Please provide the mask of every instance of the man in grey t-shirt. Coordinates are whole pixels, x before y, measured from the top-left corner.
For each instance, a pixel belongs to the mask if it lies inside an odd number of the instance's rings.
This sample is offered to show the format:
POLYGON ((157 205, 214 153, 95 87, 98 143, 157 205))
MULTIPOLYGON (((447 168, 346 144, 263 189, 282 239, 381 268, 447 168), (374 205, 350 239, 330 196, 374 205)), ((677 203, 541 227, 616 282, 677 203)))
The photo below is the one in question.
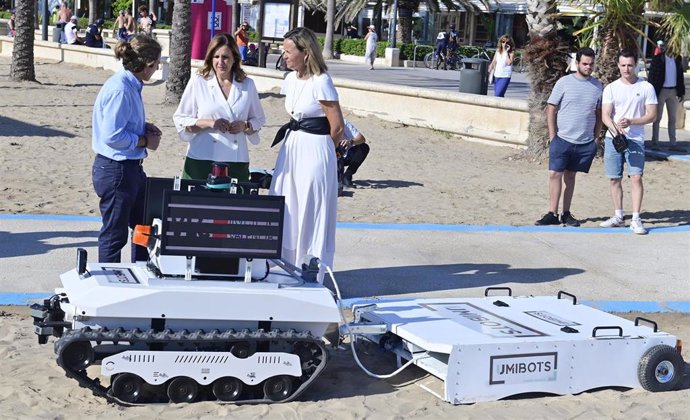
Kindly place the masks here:
POLYGON ((558 80, 548 100, 547 110, 547 122, 551 141, 549 145, 549 212, 534 224, 539 225, 556 225, 579 226, 580 222, 571 215, 570 210, 577 172, 588 173, 597 150, 597 144, 602 140, 598 137, 602 127, 601 106, 602 83, 592 76, 595 54, 591 48, 581 48, 576 55, 577 71, 558 80), (559 220, 558 209, 562 189, 563 193, 562 213, 559 220))

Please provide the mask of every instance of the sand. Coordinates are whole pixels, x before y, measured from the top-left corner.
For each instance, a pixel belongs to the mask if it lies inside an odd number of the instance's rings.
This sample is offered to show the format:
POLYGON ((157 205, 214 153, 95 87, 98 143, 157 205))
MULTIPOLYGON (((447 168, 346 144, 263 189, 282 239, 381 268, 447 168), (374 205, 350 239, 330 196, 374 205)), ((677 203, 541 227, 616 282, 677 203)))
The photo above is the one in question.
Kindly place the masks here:
MULTIPOLYGON (((434 223, 480 225, 531 225, 548 210, 547 183, 547 164, 516 159, 520 151, 510 147, 495 147, 464 141, 445 133, 349 115, 344 111, 366 137, 371 149, 369 156, 354 178, 357 187, 339 199, 338 220, 345 222, 378 223, 434 223)), ((0 144, 1 191, 0 212, 9 213, 98 215, 97 201, 90 179, 90 170, 94 155, 91 149, 91 109, 100 86, 110 75, 108 71, 43 61, 36 66, 37 78, 42 84, 9 82, 6 77, 0 77, 0 130, 3 140, 0 144)), ((690 172, 685 162, 649 160, 646 167, 645 192, 642 218, 650 227, 679 225, 690 219, 687 199, 690 195, 690 172)), ((175 107, 161 105, 165 87, 163 83, 145 86, 143 93, 148 120, 160 127, 164 133, 161 147, 145 161, 147 175, 171 177, 180 174, 186 146, 177 136, 171 119, 175 107)), ((603 174, 602 160, 597 158, 589 174, 579 174, 571 212, 588 227, 594 227, 613 214, 608 183, 603 174)), ((282 98, 274 93, 263 94, 262 104, 269 120, 261 133, 261 144, 250 147, 251 166, 259 168, 273 169, 278 149, 269 147, 277 128, 287 120, 282 98)), ((0 75, 9 74, 9 58, 0 56, 0 75)), ((631 211, 629 182, 625 181, 625 212, 631 211)))
MULTIPOLYGON (((562 418, 687 418, 690 379, 685 378, 682 391, 654 394, 641 390, 605 390, 572 396, 526 398, 459 406, 448 405, 418 386, 429 377, 416 367, 391 380, 375 380, 356 369, 348 349, 331 352, 332 359, 322 377, 296 402, 276 405, 238 406, 209 403, 124 408, 107 404, 66 378, 55 362, 52 345, 38 346, 25 308, 1 308, 0 315, 0 408, 3 418, 174 418, 306 418, 310 419, 413 418, 549 419, 562 418)), ((509 147, 497 147, 462 141, 444 133, 348 115, 366 136, 373 151, 354 179, 357 187, 339 199, 338 220, 345 222, 380 223, 419 223, 532 225, 547 209, 547 165, 518 159, 519 151, 509 147)), ((97 200, 90 181, 91 151, 91 110, 98 89, 111 74, 102 70, 40 60, 36 67, 39 83, 13 83, 0 76, 0 213, 98 215, 97 200)), ((643 219, 651 226, 674 226, 687 223, 690 179, 687 162, 647 161, 643 219)), ((147 159, 144 167, 150 176, 173 176, 180 173, 186 146, 177 138, 171 119, 174 107, 163 106, 164 84, 146 85, 144 93, 148 119, 164 131, 162 146, 147 159)), ((579 175, 572 212, 590 228, 609 216, 611 209, 607 180, 603 176, 602 161, 597 159, 589 175, 579 175)), ((250 150, 253 167, 272 168, 278 151, 268 147, 275 131, 286 118, 282 100, 274 92, 261 96, 269 122, 262 132, 262 143, 250 150)), ((690 337, 690 315, 662 314, 649 316, 658 321, 662 329, 682 337, 690 337)), ((383 373, 394 369, 393 361, 374 347, 364 347, 364 361, 383 373)), ((9 74, 9 58, 0 56, 0 74, 9 74)), ((626 181, 626 209, 630 208, 629 185, 626 181)))

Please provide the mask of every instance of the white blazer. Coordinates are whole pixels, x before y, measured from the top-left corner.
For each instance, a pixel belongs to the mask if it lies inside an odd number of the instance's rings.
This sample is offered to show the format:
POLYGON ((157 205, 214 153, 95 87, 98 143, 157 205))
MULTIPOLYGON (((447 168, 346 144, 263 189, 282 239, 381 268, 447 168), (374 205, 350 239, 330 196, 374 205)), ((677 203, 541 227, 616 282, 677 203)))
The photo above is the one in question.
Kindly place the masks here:
POLYGON ((186 127, 195 125, 198 119, 215 119, 224 118, 231 122, 236 121, 249 121, 253 130, 258 130, 267 122, 261 105, 256 87, 252 79, 247 78, 242 82, 233 81, 229 96, 226 100, 212 70, 207 79, 195 73, 189 80, 178 107, 173 116, 173 121, 181 139, 189 144, 187 151, 187 156, 194 159, 230 162, 249 162, 247 139, 253 144, 259 144, 258 132, 248 135, 242 132, 237 134, 225 133, 212 129, 205 129, 195 133, 185 131, 186 127))

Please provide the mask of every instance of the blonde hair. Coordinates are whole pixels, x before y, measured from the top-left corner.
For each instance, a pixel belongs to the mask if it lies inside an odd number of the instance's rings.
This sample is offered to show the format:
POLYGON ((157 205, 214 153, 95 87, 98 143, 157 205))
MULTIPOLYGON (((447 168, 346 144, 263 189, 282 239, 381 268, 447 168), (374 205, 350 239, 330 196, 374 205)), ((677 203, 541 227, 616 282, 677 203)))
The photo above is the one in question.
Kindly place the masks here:
POLYGON ((327 71, 327 66, 323 57, 320 45, 313 31, 304 27, 297 27, 287 32, 283 37, 285 39, 290 39, 295 45, 298 50, 307 54, 305 73, 306 76, 319 75, 327 71))
POLYGON ((240 82, 245 80, 247 76, 243 69, 241 67, 241 58, 238 47, 234 38, 232 35, 225 33, 220 33, 214 36, 207 49, 203 66, 198 70, 198 74, 207 79, 213 68, 213 57, 216 51, 223 46, 227 46, 231 51, 233 62, 231 69, 231 73, 235 81, 240 82))
POLYGON ((503 53, 504 49, 503 48, 503 42, 507 42, 510 47, 510 50, 514 52, 515 50, 515 45, 513 39, 508 35, 502 35, 499 39, 497 49, 499 53, 503 53))
POLYGON ((115 56, 118 60, 122 60, 123 66, 125 69, 134 73, 141 71, 147 66, 152 64, 159 60, 161 56, 162 47, 156 40, 149 35, 143 34, 138 34, 128 41, 122 40, 117 43, 114 50, 115 56))

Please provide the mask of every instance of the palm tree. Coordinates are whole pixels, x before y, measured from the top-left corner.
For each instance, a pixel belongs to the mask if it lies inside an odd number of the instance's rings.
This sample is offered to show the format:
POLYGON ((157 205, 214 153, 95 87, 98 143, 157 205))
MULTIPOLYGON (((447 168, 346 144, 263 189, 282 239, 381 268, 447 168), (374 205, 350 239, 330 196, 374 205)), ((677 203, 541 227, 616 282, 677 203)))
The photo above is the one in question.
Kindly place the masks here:
POLYGON ((88 3, 89 3, 88 8, 89 6, 89 13, 88 17, 89 23, 95 23, 95 22, 98 17, 98 0, 89 0, 88 3))
MULTIPOLYGON (((488 8, 490 0, 426 0, 427 6, 431 12, 439 12, 443 7, 447 10, 459 10, 461 7, 471 13, 479 13, 481 10, 477 2, 488 8)), ((334 26, 340 25, 343 20, 347 22, 353 21, 357 17, 360 12, 370 4, 370 0, 344 0, 338 3, 334 26)), ((400 42, 411 42, 412 20, 411 12, 408 17, 405 13, 398 20, 401 30, 397 31, 400 42)), ((334 0, 302 0, 302 2, 308 9, 324 11, 327 6, 326 2, 334 0)), ((398 9, 403 9, 415 11, 419 8, 420 0, 399 0, 398 9)), ((378 16, 377 10, 382 10, 383 4, 383 0, 377 0, 373 5, 374 17, 378 16)), ((393 2, 390 0, 385 3, 391 8, 393 2)), ((380 25, 374 25, 378 28, 380 25)))
POLYGON ((326 12, 326 23, 327 23, 323 54, 325 59, 331 59, 334 57, 333 52, 333 36, 335 29, 334 20, 336 7, 335 0, 326 0, 327 5, 326 12))
POLYGON ((676 0, 667 5, 656 2, 650 3, 653 9, 669 13, 662 17, 660 27, 658 31, 665 39, 670 52, 675 55, 683 55, 683 52, 687 50, 688 46, 688 40, 690 40, 690 5, 681 0, 676 0))
POLYGON ((530 93, 528 98, 529 112, 529 135, 526 154, 529 159, 542 159, 545 155, 548 148, 548 130, 545 110, 548 98, 556 82, 564 73, 567 67, 567 47, 557 35, 557 0, 527 0, 528 12, 526 18, 529 31, 530 42, 525 49, 527 68, 530 81, 530 93))
POLYGON ((167 104, 178 104, 191 75, 191 9, 190 0, 175 0, 173 9, 172 30, 170 42, 170 50, 169 75, 166 85, 166 93, 164 101, 167 104))
POLYGON ((620 76, 617 66, 618 52, 624 48, 639 52, 640 48, 637 37, 647 38, 643 31, 645 6, 646 0, 598 0, 597 8, 580 31, 575 31, 574 35, 584 37, 592 37, 597 48, 596 68, 597 76, 605 85, 615 80, 620 76))
POLYGON ((12 60, 10 68, 10 79, 14 81, 36 81, 35 75, 34 58, 34 26, 35 4, 34 0, 17 0, 15 9, 16 29, 16 34, 13 45, 12 60))

